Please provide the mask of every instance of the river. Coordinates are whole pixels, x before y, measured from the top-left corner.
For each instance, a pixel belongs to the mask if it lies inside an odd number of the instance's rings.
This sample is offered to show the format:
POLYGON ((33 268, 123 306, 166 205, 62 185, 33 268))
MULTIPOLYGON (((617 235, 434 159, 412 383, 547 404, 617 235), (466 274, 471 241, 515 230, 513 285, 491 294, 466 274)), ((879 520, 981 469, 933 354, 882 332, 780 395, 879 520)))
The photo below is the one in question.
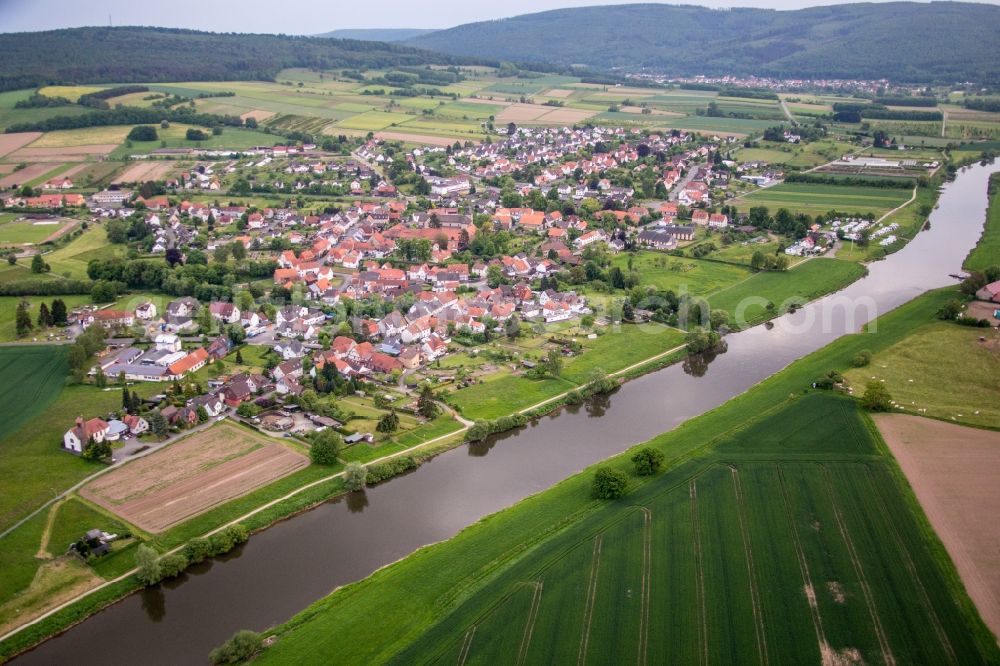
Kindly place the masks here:
POLYGON ((516 432, 498 436, 483 444, 465 445, 441 454, 414 471, 373 488, 323 504, 261 532, 228 556, 195 566, 177 580, 132 595, 15 660, 20 664, 205 664, 207 652, 241 628, 261 630, 284 621, 340 585, 355 581, 427 544, 446 539, 477 520, 544 489, 591 464, 663 432, 730 399, 794 361, 927 290, 956 283, 948 274, 959 272, 964 258, 980 237, 985 219, 987 179, 999 166, 976 166, 962 170, 955 181, 945 186, 928 228, 902 250, 870 266, 869 274, 837 294, 831 295, 775 320, 773 328, 759 326, 727 337, 729 351, 698 371, 677 364, 626 383, 619 391, 582 406, 562 409, 516 432))

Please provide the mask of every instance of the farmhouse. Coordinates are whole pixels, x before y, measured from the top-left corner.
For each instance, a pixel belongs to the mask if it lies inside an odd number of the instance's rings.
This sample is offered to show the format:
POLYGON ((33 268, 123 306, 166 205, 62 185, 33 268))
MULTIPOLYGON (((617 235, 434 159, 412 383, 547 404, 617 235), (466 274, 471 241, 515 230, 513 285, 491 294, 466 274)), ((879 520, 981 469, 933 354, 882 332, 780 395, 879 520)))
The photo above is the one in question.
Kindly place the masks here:
POLYGON ((77 453, 82 453, 84 445, 92 438, 97 443, 103 442, 109 430, 109 424, 100 418, 94 418, 84 421, 82 416, 77 418, 74 427, 70 429, 64 434, 63 445, 65 449, 77 453))

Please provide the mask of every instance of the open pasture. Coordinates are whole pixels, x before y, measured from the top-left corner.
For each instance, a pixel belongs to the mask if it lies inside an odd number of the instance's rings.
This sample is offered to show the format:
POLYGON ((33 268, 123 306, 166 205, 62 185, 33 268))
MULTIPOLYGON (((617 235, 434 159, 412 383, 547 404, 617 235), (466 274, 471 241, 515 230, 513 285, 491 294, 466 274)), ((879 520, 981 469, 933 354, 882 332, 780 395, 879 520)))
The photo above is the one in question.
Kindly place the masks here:
POLYGON ((150 532, 158 533, 212 507, 256 489, 308 465, 308 458, 276 441, 232 424, 222 423, 192 435, 149 456, 132 462, 87 484, 80 491, 81 495, 150 532))
POLYGON ((854 186, 824 185, 806 183, 782 183, 769 187, 757 190, 736 200, 735 204, 742 213, 755 206, 766 206, 773 212, 783 207, 794 213, 821 214, 834 210, 846 213, 872 214, 878 216, 904 203, 910 196, 910 190, 854 186))
POLYGON ((501 571, 394 657, 393 663, 612 663, 811 663, 828 665, 870 663, 970 663, 983 658, 969 631, 936 554, 927 544, 902 488, 885 460, 874 459, 878 451, 873 431, 851 401, 813 394, 719 441, 713 453, 679 467, 542 542, 501 571))
POLYGON ((874 356, 869 366, 849 370, 845 375, 856 393, 862 392, 866 383, 874 379, 884 382, 891 395, 905 411, 980 427, 1000 428, 1000 338, 995 331, 959 326, 949 322, 934 322, 916 329, 904 340, 874 356))
POLYGON ((740 326, 755 324, 784 312, 793 304, 800 305, 825 294, 841 289, 862 276, 865 270, 860 264, 829 258, 818 258, 804 261, 785 271, 765 271, 753 274, 748 278, 712 294, 707 298, 713 309, 724 309, 730 314, 731 320, 740 326), (773 309, 768 309, 767 303, 773 303, 773 309))

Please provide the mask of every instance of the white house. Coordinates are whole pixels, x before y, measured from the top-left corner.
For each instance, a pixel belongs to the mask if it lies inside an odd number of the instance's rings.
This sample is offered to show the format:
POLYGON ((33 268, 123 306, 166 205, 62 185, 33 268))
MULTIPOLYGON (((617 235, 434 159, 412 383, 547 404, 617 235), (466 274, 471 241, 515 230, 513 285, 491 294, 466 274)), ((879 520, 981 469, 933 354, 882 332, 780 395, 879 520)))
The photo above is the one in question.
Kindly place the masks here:
POLYGON ((182 342, 179 336, 175 334, 163 333, 159 333, 154 340, 156 350, 161 351, 166 351, 174 353, 182 351, 182 342))
POLYGON ((109 430, 109 424, 100 418, 93 418, 84 422, 82 416, 77 418, 74 427, 70 429, 65 433, 63 443, 65 449, 77 453, 82 453, 84 447, 92 437, 96 443, 103 442, 109 430))
POLYGON ((135 314, 138 319, 148 321, 155 319, 157 315, 157 307, 151 302, 146 302, 136 307, 135 314))

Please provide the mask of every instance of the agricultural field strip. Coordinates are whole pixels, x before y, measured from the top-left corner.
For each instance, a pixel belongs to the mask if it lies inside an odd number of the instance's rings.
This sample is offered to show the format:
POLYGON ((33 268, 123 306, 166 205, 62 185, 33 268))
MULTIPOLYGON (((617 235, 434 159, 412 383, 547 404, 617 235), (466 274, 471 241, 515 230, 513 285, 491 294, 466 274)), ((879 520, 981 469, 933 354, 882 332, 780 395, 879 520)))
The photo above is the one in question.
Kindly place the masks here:
MULTIPOLYGON (((702 605, 704 601, 702 561, 697 512, 698 495, 697 484, 699 478, 714 470, 728 470, 736 503, 737 525, 743 547, 743 559, 747 567, 753 619, 761 664, 769 663, 762 603, 757 578, 763 570, 754 561, 742 484, 737 466, 723 461, 714 461, 693 474, 665 488, 649 499, 653 502, 687 486, 695 529, 694 549, 698 566, 699 610, 699 636, 701 663, 708 663, 708 629, 702 605)), ((570 542, 560 549, 561 555, 544 563, 532 576, 533 580, 518 584, 535 586, 535 593, 524 626, 516 663, 523 663, 537 615, 542 582, 547 572, 558 566, 572 552, 588 543, 592 543, 591 562, 587 579, 585 606, 577 663, 584 664, 591 645, 591 629, 595 613, 599 613, 598 587, 607 541, 604 537, 612 530, 630 520, 636 513, 629 512, 580 541, 570 542)), ((854 465, 857 461, 848 456, 821 461, 811 460, 810 465, 816 468, 823 481, 822 486, 836 520, 838 533, 848 553, 864 594, 865 607, 875 629, 886 665, 897 663, 888 643, 862 561, 843 515, 827 468, 828 464, 854 465)), ((929 613, 939 641, 948 654, 951 663, 958 663, 954 651, 936 614, 914 564, 897 531, 882 507, 883 497, 870 473, 866 471, 865 480, 872 497, 878 498, 879 510, 890 529, 893 545, 902 554, 906 567, 920 594, 924 611, 929 613)), ((649 628, 648 601, 652 592, 650 563, 654 557, 650 535, 652 513, 648 506, 636 506, 643 517, 643 563, 638 642, 638 663, 645 663, 649 628)), ((781 461, 775 461, 772 454, 771 459, 748 464, 764 464, 776 470, 782 502, 781 514, 789 529, 804 590, 815 591, 806 556, 793 518, 781 461)), ((819 609, 814 596, 806 592, 811 621, 816 633, 817 644, 826 664, 830 654, 819 609)), ((512 591, 496 602, 463 633, 462 650, 466 656, 473 643, 476 630, 512 598, 512 591)), ((609 551, 620 556, 620 550, 609 551)))
POLYGON ((863 567, 845 523, 839 507, 833 483, 829 475, 829 470, 824 467, 822 471, 834 517, 864 596, 865 600, 881 650, 883 661, 887 666, 892 666, 897 663, 887 640, 869 583, 865 575, 863 567))

